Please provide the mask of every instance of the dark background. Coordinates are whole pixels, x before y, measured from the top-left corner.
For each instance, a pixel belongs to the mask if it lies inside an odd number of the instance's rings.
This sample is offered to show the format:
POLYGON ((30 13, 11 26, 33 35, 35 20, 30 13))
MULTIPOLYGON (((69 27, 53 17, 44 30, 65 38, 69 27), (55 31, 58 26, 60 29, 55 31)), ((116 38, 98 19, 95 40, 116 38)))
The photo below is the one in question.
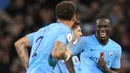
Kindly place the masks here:
MULTIPOLYGON (((0 0, 0 73, 25 73, 25 71, 21 64, 13 44, 18 39, 31 32, 38 30, 38 29, 47 25, 50 23, 54 22, 56 21, 55 17, 54 8, 57 3, 64 0, 0 0)), ((112 26, 113 29, 112 29, 110 37, 115 41, 121 45, 123 51, 122 55, 121 64, 121 73, 130 73, 130 69, 129 71, 130 65, 130 0, 71 0, 73 1, 77 4, 78 8, 78 19, 81 21, 82 25, 82 29, 83 35, 89 35, 95 32, 95 23, 94 21, 97 15, 104 14, 106 15, 110 18, 112 26)))

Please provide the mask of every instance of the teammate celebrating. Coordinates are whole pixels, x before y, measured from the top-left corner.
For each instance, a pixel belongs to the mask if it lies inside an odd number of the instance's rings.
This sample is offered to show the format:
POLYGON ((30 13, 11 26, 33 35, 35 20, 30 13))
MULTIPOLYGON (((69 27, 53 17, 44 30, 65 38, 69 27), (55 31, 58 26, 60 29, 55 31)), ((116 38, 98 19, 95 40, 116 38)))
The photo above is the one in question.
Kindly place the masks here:
POLYGON ((72 53, 68 51, 70 50, 65 50, 67 49, 66 47, 68 44, 72 39, 72 33, 71 28, 74 23, 75 23, 76 19, 76 6, 73 2, 69 1, 65 1, 58 3, 56 6, 55 13, 56 11, 57 22, 49 25, 38 30, 37 32, 31 33, 15 42, 15 46, 18 54, 24 66, 27 70, 27 73, 52 73, 53 71, 53 70, 52 66, 49 65, 49 61, 48 61, 50 56, 55 57, 53 58, 59 59, 68 60, 71 54, 72 53), (27 47, 32 47, 31 50, 30 59, 28 58, 28 54, 27 47), (28 62, 29 60, 29 64, 28 62))
POLYGON ((81 66, 82 68, 83 73, 118 73, 120 69, 120 65, 121 53, 122 52, 121 49, 120 45, 115 42, 109 38, 110 28, 110 21, 106 16, 102 15, 100 15, 96 20, 96 34, 88 36, 81 37, 79 40, 71 49, 73 56, 74 54, 78 54, 80 53, 81 66))
MULTIPOLYGON (((75 64, 78 64, 79 63, 79 60, 77 56, 73 56, 71 60, 73 61, 71 63, 67 64, 68 66, 66 67, 64 60, 59 60, 55 68, 55 71, 56 73, 69 73, 69 72, 74 72, 74 70, 71 70, 73 65, 74 66, 75 64), (72 63, 74 63, 72 64, 72 63), (68 67, 68 69, 67 68, 68 67), (74 65, 73 64, 74 64, 74 65), (69 69, 69 70, 68 69, 69 69)), ((75 42, 72 43, 75 44, 80 36, 82 36, 81 27, 80 27, 80 21, 76 21, 75 24, 72 26, 72 30, 74 33, 75 36, 77 36, 77 40, 75 40, 75 42)), ((76 68, 74 67, 76 72, 76 68)))

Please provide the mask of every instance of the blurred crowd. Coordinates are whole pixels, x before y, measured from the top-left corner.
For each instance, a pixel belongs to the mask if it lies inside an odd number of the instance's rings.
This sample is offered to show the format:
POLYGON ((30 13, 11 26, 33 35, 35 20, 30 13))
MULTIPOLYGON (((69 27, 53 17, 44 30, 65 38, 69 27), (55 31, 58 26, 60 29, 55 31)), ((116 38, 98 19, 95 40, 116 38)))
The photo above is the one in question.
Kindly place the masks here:
MULTIPOLYGON (((64 0, 0 0, 0 73, 25 73, 25 70, 22 65, 20 60, 19 59, 13 44, 14 44, 15 41, 29 33, 33 32, 44 26, 48 25, 49 23, 56 22, 55 14, 54 10, 57 3, 64 0)), ((130 0, 71 0, 73 1, 77 4, 78 8, 77 12, 78 18, 81 21, 82 25, 82 31, 84 36, 89 35, 95 33, 95 20, 96 16, 102 14, 106 15, 110 18, 112 26, 112 28, 110 37, 114 40, 121 45, 123 52, 122 51, 121 66, 121 73, 130 73, 130 69, 129 71, 130 65, 130 0)), ((30 48, 29 51, 31 50, 30 48)))

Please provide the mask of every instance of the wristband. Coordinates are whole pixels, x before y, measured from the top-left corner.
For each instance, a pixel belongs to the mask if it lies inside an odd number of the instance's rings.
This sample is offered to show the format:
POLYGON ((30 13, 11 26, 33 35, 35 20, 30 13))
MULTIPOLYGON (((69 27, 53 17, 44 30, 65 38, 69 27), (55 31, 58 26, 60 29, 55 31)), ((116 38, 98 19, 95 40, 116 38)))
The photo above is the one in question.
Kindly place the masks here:
POLYGON ((66 57, 65 61, 68 61, 70 57, 70 54, 66 52, 67 58, 66 57))

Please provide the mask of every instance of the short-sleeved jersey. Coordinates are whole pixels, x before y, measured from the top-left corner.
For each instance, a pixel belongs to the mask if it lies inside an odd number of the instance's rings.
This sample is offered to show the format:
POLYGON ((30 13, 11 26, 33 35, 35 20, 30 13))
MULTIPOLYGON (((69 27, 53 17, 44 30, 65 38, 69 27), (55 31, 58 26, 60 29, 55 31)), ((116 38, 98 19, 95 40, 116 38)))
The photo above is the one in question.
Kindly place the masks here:
POLYGON ((69 72, 65 64, 64 60, 59 60, 57 64, 54 69, 56 73, 69 73, 69 72))
POLYGON ((68 37, 68 36, 72 38, 72 33, 71 29, 64 24, 60 23, 53 23, 49 25, 38 30, 37 32, 29 34, 27 36, 29 40, 31 47, 32 45, 31 52, 29 62, 29 66, 27 70, 27 73, 51 73, 53 72, 53 68, 49 65, 49 58, 51 54, 51 52, 53 48, 55 41, 60 41, 66 45, 68 45, 69 41, 71 41, 71 39, 66 37, 68 37))
MULTIPOLYGON (((54 68, 56 73, 70 73, 67 68, 65 64, 64 60, 59 60, 55 67, 56 68, 54 68)), ((82 73, 82 70, 80 66, 80 62, 78 57, 77 56, 73 56, 72 58, 72 62, 74 67, 75 73, 82 73)))
MULTIPOLYGON (((54 67, 56 73, 70 73, 67 68, 65 64, 64 60, 59 60, 56 66, 55 65, 55 69, 54 67)), ((81 68, 79 64, 80 64, 79 58, 76 56, 72 56, 72 62, 74 67, 75 73, 82 73, 82 72, 81 68)), ((78 39, 72 44, 74 45, 77 41, 78 39)), ((72 46, 71 48, 73 48, 72 46)))
POLYGON ((91 35, 89 36, 85 36, 80 38, 78 42, 72 47, 74 48, 71 48, 71 50, 73 54, 74 55, 80 53, 80 57, 82 70, 84 73, 103 73, 99 67, 98 67, 97 63, 100 57, 100 53, 103 52, 104 52, 104 59, 108 68, 120 68, 120 65, 121 51, 122 53, 121 49, 120 45, 119 45, 115 42, 113 40, 109 39, 108 43, 104 46, 99 43, 95 35, 91 35))

